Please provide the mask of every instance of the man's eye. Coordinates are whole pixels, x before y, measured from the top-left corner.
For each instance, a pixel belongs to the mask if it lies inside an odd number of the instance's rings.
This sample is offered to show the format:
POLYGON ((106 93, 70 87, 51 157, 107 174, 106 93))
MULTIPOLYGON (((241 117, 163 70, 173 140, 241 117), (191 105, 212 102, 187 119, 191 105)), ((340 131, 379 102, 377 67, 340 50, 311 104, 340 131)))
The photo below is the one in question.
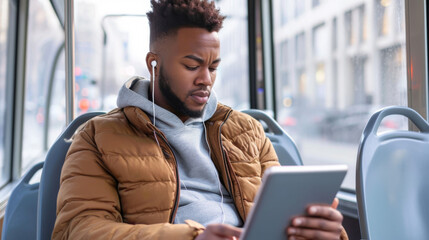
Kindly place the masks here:
POLYGON ((209 68, 210 72, 215 72, 217 69, 218 68, 209 68))
POLYGON ((189 66, 185 65, 186 69, 189 70, 193 71, 197 70, 198 66, 193 67, 195 66, 189 66))

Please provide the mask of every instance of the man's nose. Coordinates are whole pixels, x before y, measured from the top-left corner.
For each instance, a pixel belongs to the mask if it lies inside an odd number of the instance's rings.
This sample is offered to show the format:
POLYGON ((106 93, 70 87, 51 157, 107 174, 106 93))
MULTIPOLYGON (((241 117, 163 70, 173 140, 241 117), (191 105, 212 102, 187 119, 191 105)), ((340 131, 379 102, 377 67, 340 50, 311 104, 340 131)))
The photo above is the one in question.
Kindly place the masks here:
POLYGON ((196 85, 200 85, 200 84, 208 86, 211 86, 213 83, 213 77, 209 69, 204 67, 203 69, 202 67, 199 73, 198 78, 196 80, 196 85))

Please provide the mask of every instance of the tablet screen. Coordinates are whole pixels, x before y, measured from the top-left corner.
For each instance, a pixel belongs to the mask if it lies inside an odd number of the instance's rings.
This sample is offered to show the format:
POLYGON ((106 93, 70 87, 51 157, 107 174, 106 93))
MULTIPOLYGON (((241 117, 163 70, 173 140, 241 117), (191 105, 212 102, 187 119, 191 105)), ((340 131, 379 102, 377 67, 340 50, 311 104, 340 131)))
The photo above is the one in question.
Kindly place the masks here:
POLYGON ((262 239, 279 240, 283 240, 287 238, 286 228, 294 216, 300 215, 304 215, 308 205, 317 203, 330 205, 339 189, 347 171, 347 165, 324 165, 322 166, 280 166, 272 167, 266 171, 263 177, 262 184, 255 198, 254 204, 246 221, 243 232, 240 239, 245 240, 258 240, 262 239))

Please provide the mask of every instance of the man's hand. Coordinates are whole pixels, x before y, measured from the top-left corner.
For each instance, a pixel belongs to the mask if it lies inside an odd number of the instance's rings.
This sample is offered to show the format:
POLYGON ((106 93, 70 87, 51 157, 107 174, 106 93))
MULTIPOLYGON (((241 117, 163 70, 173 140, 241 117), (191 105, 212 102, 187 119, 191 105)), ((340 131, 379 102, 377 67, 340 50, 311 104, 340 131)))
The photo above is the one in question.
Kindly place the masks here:
POLYGON ((242 230, 243 229, 239 228, 230 225, 224 224, 211 224, 206 227, 206 228, 203 233, 196 237, 195 240, 226 240, 224 239, 232 240, 236 240, 240 237, 242 230))
POLYGON ((288 238, 291 240, 312 239, 340 239, 342 228, 343 230, 342 223, 343 217, 341 213, 336 209, 338 205, 339 201, 336 197, 331 206, 319 205, 310 205, 307 209, 307 216, 299 216, 292 219, 291 224, 287 229, 288 238))

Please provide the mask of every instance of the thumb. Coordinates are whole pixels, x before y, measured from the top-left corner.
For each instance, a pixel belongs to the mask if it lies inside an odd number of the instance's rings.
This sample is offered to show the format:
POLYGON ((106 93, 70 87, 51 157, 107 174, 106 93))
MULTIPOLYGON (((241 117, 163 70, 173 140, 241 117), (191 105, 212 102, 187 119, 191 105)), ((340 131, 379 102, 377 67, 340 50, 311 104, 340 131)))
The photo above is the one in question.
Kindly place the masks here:
POLYGON ((337 208, 339 204, 339 199, 338 198, 334 198, 334 199, 331 206, 332 208, 337 209, 337 208))

